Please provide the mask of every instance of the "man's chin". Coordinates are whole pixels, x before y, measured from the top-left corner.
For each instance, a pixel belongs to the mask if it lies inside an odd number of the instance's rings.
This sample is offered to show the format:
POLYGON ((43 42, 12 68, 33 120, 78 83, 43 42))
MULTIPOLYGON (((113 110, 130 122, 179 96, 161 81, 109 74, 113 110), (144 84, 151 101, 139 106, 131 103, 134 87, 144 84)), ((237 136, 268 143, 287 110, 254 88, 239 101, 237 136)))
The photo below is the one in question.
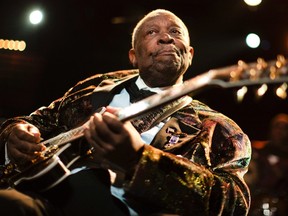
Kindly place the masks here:
POLYGON ((161 72, 161 73, 174 74, 178 72, 180 68, 178 63, 177 63, 173 61, 161 61, 154 65, 155 70, 161 72))
POLYGON ((166 70, 155 70, 151 73, 149 75, 143 78, 148 82, 150 87, 165 87, 169 86, 174 85, 176 80, 178 79, 180 75, 179 76, 178 72, 172 72, 172 70, 168 70, 168 69, 166 70))

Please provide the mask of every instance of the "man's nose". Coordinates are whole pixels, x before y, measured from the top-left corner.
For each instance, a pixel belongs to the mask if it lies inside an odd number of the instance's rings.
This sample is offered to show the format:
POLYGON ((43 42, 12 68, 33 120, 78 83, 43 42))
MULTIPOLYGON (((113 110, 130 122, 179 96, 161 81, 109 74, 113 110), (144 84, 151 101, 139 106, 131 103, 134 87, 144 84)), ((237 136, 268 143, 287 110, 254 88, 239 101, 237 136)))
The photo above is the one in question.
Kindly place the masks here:
POLYGON ((171 35, 167 33, 162 33, 159 38, 158 43, 163 44, 168 44, 173 43, 175 42, 173 37, 171 37, 171 35))

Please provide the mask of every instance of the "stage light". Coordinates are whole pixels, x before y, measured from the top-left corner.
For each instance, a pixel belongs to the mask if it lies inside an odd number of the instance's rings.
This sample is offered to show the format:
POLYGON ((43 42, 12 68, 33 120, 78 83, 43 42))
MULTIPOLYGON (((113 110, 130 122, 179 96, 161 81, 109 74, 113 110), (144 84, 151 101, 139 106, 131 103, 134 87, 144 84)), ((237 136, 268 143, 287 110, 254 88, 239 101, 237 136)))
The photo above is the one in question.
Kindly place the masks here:
POLYGON ((29 16, 30 23, 34 25, 38 24, 42 21, 43 17, 43 13, 39 10, 35 10, 31 12, 29 16))
POLYGON ((26 45, 25 41, 13 40, 8 40, 0 39, 0 49, 12 50, 17 51, 24 51, 26 47, 26 45))
POLYGON ((251 33, 247 35, 246 40, 246 44, 249 46, 247 47, 253 48, 257 48, 260 44, 260 38, 257 34, 253 33, 251 33))
POLYGON ((245 3, 250 6, 259 6, 257 5, 261 4, 262 0, 244 0, 245 3))

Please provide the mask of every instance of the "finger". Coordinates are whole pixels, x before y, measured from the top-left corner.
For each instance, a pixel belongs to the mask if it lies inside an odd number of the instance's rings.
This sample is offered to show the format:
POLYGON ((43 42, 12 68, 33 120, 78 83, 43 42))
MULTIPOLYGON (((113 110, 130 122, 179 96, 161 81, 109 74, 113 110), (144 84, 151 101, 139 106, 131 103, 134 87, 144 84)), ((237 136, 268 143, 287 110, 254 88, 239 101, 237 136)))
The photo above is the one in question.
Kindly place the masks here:
POLYGON ((9 137, 18 137, 19 140, 24 140, 36 143, 40 141, 40 133, 38 129, 34 126, 30 124, 20 124, 13 128, 9 137))
POLYGON ((32 143, 28 141, 19 139, 18 137, 14 136, 13 136, 8 140, 7 145, 7 146, 9 149, 13 148, 17 149, 22 152, 28 154, 33 154, 35 152, 43 151, 43 145, 39 145, 33 142, 32 143))
POLYGON ((109 112, 110 113, 115 114, 121 110, 122 109, 114 107, 108 106, 107 105, 105 112, 109 112))
POLYGON ((17 149, 14 148, 13 150, 12 148, 8 155, 10 159, 14 162, 19 163, 21 163, 33 160, 36 156, 35 154, 27 154, 22 152, 17 149))
POLYGON ((96 136, 96 124, 94 122, 95 114, 92 116, 91 116, 89 121, 87 130, 89 133, 91 139, 93 139, 94 136, 96 136))
POLYGON ((21 145, 19 145, 18 149, 22 152, 28 154, 35 154, 35 152, 40 152, 44 150, 45 150, 45 146, 41 144, 42 145, 38 144, 32 143, 24 141, 22 141, 21 145))
POLYGON ((88 129, 84 130, 84 135, 86 139, 91 146, 93 146, 93 152, 99 157, 104 157, 108 152, 112 150, 112 147, 105 143, 105 144, 101 141, 96 138, 92 138, 91 135, 90 131, 91 130, 88 129))
POLYGON ((106 113, 104 113, 102 119, 103 117, 103 120, 109 129, 109 130, 113 131, 113 132, 118 134, 123 132, 123 123, 114 115, 108 112, 106 113))
POLYGON ((113 133, 107 125, 104 120, 102 115, 96 114, 95 114, 92 119, 91 124, 91 134, 93 139, 98 143, 103 143, 103 145, 106 141, 107 143, 111 142, 114 135, 113 133))
POLYGON ((33 137, 35 138, 35 142, 38 143, 41 141, 41 134, 38 128, 32 125, 29 125, 28 130, 33 137))
POLYGON ((103 121, 101 116, 99 115, 95 115, 91 117, 87 128, 84 130, 84 134, 87 140, 91 145, 96 146, 103 148, 108 151, 109 150, 113 150, 113 147, 109 142, 111 138, 109 137, 113 136, 113 135, 109 133, 109 130, 103 121))

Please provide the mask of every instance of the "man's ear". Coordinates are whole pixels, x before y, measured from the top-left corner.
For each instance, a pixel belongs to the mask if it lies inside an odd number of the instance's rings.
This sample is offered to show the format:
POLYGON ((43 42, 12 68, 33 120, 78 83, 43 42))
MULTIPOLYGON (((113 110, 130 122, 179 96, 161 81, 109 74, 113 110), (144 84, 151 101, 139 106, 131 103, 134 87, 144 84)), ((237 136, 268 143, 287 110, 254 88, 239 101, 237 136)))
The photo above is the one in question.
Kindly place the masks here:
POLYGON ((189 60, 190 60, 189 62, 190 66, 192 64, 192 60, 194 55, 194 48, 192 47, 190 47, 189 52, 190 53, 189 60))
POLYGON ((137 61, 134 48, 131 48, 129 51, 129 59, 131 63, 133 66, 134 67, 136 68, 137 66, 137 61))

